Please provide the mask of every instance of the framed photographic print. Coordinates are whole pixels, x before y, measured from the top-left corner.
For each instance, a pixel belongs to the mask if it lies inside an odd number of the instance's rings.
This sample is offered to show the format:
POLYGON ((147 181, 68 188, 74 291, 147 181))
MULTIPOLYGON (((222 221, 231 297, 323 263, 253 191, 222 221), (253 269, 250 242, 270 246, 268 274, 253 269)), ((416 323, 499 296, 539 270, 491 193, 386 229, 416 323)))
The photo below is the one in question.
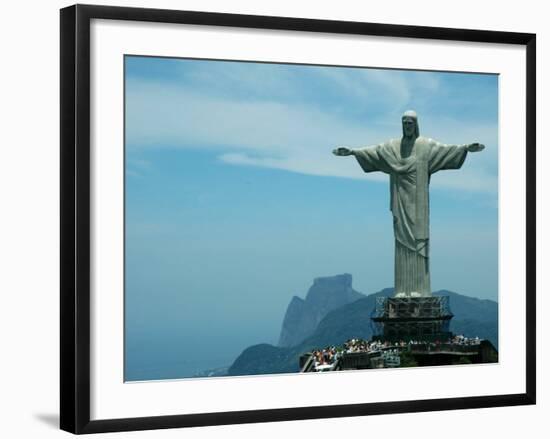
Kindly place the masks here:
POLYGON ((165 10, 76 5, 61 10, 61 428, 74 433, 87 433, 535 404, 535 34, 165 10))

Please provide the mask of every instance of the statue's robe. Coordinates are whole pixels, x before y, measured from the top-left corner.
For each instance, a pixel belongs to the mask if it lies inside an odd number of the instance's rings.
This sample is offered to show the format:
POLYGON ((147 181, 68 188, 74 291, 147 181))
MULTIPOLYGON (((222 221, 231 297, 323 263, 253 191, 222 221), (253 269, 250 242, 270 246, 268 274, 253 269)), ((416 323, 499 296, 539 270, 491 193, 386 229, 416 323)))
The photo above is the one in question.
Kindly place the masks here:
POLYGON ((395 240, 395 296, 431 296, 429 261, 429 184, 431 174, 444 169, 460 169, 467 155, 467 145, 446 145, 424 137, 417 137, 409 157, 401 158, 401 139, 393 139, 378 145, 354 150, 355 157, 365 172, 381 171, 390 175, 390 209, 393 215, 395 240))

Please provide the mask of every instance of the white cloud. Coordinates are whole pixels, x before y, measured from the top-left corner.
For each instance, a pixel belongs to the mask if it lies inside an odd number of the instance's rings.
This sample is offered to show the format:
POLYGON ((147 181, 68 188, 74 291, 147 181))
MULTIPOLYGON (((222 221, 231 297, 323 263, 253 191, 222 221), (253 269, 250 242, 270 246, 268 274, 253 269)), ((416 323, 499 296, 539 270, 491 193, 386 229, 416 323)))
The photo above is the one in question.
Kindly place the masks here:
MULTIPOLYGON (((363 174, 353 158, 334 157, 330 151, 337 146, 361 147, 400 136, 399 114, 410 102, 410 87, 422 87, 427 92, 437 92, 439 83, 435 75, 427 74, 407 82, 396 72, 355 70, 351 74, 341 70, 321 69, 322 75, 334 82, 342 93, 355 95, 357 99, 367 101, 391 95, 396 110, 387 112, 388 116, 370 124, 368 120, 363 124, 348 118, 331 108, 323 108, 306 104, 278 102, 266 98, 253 100, 235 96, 215 97, 175 83, 158 84, 150 81, 131 79, 127 88, 127 140, 130 148, 172 147, 189 148, 213 148, 219 151, 219 159, 231 165, 258 166, 285 170, 304 174, 367 179, 386 181, 387 177, 378 173, 363 174), (384 87, 384 94, 369 97, 370 92, 384 87)), ((421 133, 447 143, 481 141, 489 147, 483 152, 470 156, 460 172, 441 172, 433 179, 439 187, 496 193, 497 132, 496 126, 479 124, 465 126, 458 121, 441 117, 435 108, 433 113, 420 115, 421 133)), ((258 78, 253 76, 254 87, 258 87, 258 78)), ((230 69, 229 74, 234 79, 236 72, 230 69)))

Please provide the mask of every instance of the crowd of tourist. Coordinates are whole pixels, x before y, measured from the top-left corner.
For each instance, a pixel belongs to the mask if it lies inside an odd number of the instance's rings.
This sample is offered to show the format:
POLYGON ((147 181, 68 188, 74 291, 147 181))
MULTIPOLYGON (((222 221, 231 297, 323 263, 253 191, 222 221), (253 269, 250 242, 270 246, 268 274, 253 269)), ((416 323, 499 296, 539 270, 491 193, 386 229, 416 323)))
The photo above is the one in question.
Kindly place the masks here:
POLYGON ((379 341, 368 341, 361 339, 351 339, 344 343, 344 348, 343 350, 347 353, 357 353, 372 352, 381 350, 385 348, 388 348, 393 345, 387 341, 383 342, 379 341))
POLYGON ((441 347, 464 346, 480 345, 481 339, 478 337, 472 337, 468 338, 463 335, 455 335, 455 336, 443 342, 438 340, 432 341, 409 341, 408 345, 416 346, 418 345, 423 347, 436 348, 441 347))
POLYGON ((466 337, 463 335, 455 335, 451 341, 452 344, 465 345, 479 345, 481 342, 480 338, 476 336, 477 337, 471 338, 466 337))
POLYGON ((342 350, 334 346, 329 346, 323 349, 313 351, 312 353, 314 364, 314 369, 317 371, 321 371, 331 369, 338 359, 342 354, 342 350))
POLYGON ((312 353, 314 370, 321 371, 332 369, 337 360, 344 354, 381 352, 392 355, 399 355, 399 352, 408 349, 436 349, 443 348, 447 346, 464 346, 479 345, 481 341, 479 337, 469 338, 462 335, 455 335, 454 337, 442 342, 438 340, 432 341, 423 341, 411 340, 407 342, 402 340, 398 342, 381 341, 377 340, 372 341, 356 338, 351 339, 345 342, 342 347, 332 346, 328 346, 323 349, 314 350, 312 353))

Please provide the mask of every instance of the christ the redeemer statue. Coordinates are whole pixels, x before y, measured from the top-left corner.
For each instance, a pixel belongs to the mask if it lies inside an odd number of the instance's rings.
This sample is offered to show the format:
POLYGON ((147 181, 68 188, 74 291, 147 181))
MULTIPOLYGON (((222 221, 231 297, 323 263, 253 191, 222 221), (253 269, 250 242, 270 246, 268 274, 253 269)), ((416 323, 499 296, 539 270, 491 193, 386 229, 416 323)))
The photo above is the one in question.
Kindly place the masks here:
POLYGON ((429 184, 431 174, 446 169, 460 169, 468 152, 476 152, 484 149, 484 145, 477 143, 461 145, 446 145, 419 135, 418 117, 414 111, 406 111, 402 118, 403 135, 401 139, 393 139, 377 145, 358 149, 343 147, 336 148, 333 153, 338 156, 354 155, 364 172, 380 171, 390 175, 390 209, 393 215, 395 242, 395 297, 424 297, 431 296, 429 261, 429 184))

